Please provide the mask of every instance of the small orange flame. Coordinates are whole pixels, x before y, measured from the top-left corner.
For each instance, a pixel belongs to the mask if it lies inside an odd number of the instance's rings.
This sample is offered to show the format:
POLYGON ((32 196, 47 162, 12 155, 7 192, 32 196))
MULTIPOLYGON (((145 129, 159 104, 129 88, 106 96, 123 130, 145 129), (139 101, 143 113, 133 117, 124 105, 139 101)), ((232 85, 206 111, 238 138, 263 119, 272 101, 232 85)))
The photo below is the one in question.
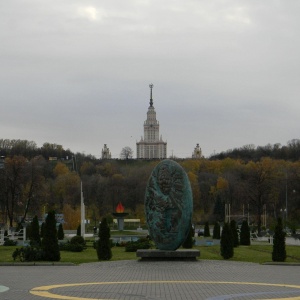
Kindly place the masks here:
POLYGON ((120 203, 122 202, 119 202, 116 208, 116 212, 119 213, 123 213, 124 212, 124 208, 122 204, 120 203))

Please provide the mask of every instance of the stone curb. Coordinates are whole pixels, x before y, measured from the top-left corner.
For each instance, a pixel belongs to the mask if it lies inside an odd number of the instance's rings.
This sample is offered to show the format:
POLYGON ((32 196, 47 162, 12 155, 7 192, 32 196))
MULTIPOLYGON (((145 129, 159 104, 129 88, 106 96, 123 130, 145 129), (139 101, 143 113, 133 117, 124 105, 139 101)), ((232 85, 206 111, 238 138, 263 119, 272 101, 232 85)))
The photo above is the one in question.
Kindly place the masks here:
MULTIPOLYGON (((8 263, 3 262, 1 264, 0 262, 0 267, 3 266, 78 266, 78 265, 73 263, 55 262, 6 262, 8 263)), ((284 262, 266 262, 261 264, 262 265, 269 265, 288 266, 300 266, 300 261, 299 263, 291 262, 292 263, 284 262)))
POLYGON ((262 263, 262 265, 272 265, 287 266, 300 266, 300 262, 298 263, 294 262, 288 263, 290 262, 264 262, 266 263, 262 263))
POLYGON ((69 263, 51 262, 9 262, 7 263, 0 263, 0 267, 3 266, 75 266, 77 265, 73 263, 69 263))

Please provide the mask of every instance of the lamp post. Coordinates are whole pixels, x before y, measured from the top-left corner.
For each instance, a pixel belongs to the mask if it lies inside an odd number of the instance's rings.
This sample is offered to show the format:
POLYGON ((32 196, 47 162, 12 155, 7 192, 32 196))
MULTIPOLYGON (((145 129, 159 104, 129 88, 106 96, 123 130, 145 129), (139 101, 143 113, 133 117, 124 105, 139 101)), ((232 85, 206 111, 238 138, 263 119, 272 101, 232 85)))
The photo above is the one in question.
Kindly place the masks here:
POLYGON ((284 224, 284 214, 286 213, 286 209, 280 209, 280 211, 282 214, 282 220, 284 224))

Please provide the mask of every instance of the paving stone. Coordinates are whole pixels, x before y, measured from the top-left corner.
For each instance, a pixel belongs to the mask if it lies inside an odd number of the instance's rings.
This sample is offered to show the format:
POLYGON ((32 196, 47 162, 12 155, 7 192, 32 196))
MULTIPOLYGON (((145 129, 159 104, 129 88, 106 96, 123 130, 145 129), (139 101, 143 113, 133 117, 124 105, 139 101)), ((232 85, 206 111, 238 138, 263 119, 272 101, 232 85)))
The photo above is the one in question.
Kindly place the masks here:
POLYGON ((149 300, 172 299, 206 299, 210 300, 233 299, 276 299, 292 297, 300 299, 300 281, 299 277, 300 271, 299 266, 277 265, 265 265, 228 261, 210 261, 206 260, 188 261, 145 261, 132 260, 128 261, 101 262, 84 264, 77 266, 8 266, 0 266, 0 286, 10 289, 0 288, 0 300, 68 299, 64 297, 75 297, 72 299, 128 299, 132 300, 145 299, 149 300), (35 287, 39 293, 39 286, 64 285, 60 287, 56 286, 49 290, 52 296, 45 298, 30 293, 35 287))

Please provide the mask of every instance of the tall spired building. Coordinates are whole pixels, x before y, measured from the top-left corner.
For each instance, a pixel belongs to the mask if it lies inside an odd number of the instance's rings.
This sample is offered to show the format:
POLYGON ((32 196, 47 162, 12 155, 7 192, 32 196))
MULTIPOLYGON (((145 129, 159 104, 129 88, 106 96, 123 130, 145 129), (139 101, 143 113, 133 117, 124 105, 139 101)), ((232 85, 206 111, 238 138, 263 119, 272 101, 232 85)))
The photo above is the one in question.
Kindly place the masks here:
POLYGON ((150 84, 150 105, 148 108, 147 119, 144 123, 144 137, 141 137, 141 141, 136 143, 137 147, 137 159, 165 159, 167 156, 167 142, 162 141, 162 136, 159 136, 159 123, 156 119, 156 113, 153 105, 153 101, 152 94, 153 84, 150 84))

